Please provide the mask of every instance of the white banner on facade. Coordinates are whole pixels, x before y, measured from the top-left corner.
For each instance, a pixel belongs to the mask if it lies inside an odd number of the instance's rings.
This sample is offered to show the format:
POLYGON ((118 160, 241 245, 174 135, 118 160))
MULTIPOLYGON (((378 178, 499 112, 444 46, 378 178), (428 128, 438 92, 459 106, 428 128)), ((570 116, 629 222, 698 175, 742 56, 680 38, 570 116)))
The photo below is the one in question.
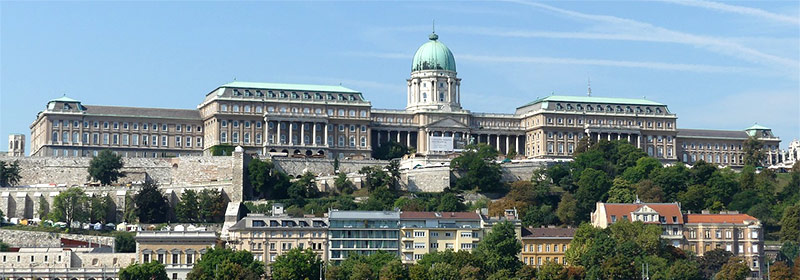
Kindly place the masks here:
POLYGON ((446 152, 450 152, 454 151, 454 141, 453 137, 435 136, 430 136, 430 150, 433 151, 446 152))

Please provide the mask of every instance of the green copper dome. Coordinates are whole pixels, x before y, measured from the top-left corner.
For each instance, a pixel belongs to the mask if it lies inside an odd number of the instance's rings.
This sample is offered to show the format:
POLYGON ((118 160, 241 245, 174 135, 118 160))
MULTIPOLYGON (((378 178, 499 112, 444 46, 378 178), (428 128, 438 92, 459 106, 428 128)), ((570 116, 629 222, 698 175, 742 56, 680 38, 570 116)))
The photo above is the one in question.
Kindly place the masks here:
POLYGON ((419 47, 414 56, 412 66, 412 71, 431 70, 444 70, 456 72, 456 66, 454 57, 449 48, 442 43, 438 41, 438 35, 432 33, 429 37, 430 41, 419 47))

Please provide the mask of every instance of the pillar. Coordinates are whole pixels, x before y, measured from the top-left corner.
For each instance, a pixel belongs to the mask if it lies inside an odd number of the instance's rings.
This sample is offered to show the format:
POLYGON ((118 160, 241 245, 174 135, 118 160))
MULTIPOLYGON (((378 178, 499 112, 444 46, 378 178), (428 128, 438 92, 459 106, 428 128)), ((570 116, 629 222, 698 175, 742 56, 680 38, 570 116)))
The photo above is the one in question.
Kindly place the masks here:
POLYGON ((638 138, 637 141, 637 146, 640 150, 642 147, 641 143, 642 141, 642 135, 640 134, 636 137, 638 138))
POLYGON ((397 131, 396 133, 397 133, 396 137, 396 141, 399 145, 401 142, 401 131, 397 131))
POLYGON ((411 147, 411 143, 410 139, 411 133, 409 130, 407 133, 406 131, 407 136, 406 141, 406 145, 409 149, 411 147))
POLYGON ((505 141, 505 153, 508 153, 509 152, 510 142, 510 138, 507 134, 506 136, 505 141))
POLYGON ((312 123, 312 146, 317 146, 319 144, 316 139, 316 133, 317 123, 312 123))
POLYGON ((499 153, 500 149, 500 135, 498 135, 500 134, 496 135, 496 148, 499 153))
POLYGON ((277 130, 276 139, 276 143, 280 144, 284 144, 281 141, 280 137, 281 135, 281 122, 279 121, 277 122, 276 123, 277 130))
POLYGON ((327 123, 325 123, 324 128, 324 137, 323 142, 325 147, 328 147, 328 130, 329 124, 327 123))
POLYGON ((265 134, 264 142, 264 146, 266 146, 269 142, 269 122, 265 117, 265 121, 264 136, 265 134))
POLYGON ((377 135, 377 147, 380 147, 381 145, 381 135, 380 131, 375 131, 377 135))
POLYGON ((300 139, 300 145, 302 146, 307 144, 306 142, 305 144, 304 136, 305 126, 305 122, 301 122, 300 125, 300 136, 299 141, 300 139))
POLYGON ((631 143, 631 134, 627 134, 627 139, 628 143, 631 143))
POLYGON ((620 140, 621 138, 621 134, 619 133, 617 133, 617 140, 620 140))

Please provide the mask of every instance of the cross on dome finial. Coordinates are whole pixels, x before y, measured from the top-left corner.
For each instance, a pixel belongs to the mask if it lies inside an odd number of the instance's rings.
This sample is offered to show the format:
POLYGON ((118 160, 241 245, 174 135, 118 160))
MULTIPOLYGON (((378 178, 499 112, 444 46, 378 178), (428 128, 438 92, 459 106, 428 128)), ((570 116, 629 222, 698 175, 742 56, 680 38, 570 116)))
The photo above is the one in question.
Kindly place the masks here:
POLYGON ((432 28, 432 32, 429 36, 429 39, 435 41, 438 39, 438 35, 436 34, 435 33, 435 20, 433 20, 432 28))

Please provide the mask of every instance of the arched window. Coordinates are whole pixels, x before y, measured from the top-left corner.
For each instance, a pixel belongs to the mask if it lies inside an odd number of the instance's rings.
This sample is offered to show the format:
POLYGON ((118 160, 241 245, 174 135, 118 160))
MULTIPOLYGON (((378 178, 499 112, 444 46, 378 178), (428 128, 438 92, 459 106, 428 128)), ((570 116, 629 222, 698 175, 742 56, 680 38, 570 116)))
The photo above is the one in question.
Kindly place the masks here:
POLYGON ((427 102, 427 93, 423 93, 423 102, 427 102))
POLYGON ((366 147, 366 137, 362 136, 360 139, 360 143, 361 147, 366 147))
POLYGON ((338 146, 342 147, 345 146, 345 137, 343 136, 339 136, 338 145, 338 146))
POLYGON ((349 139, 349 145, 350 147, 354 147, 355 145, 355 138, 354 136, 350 136, 349 139))

